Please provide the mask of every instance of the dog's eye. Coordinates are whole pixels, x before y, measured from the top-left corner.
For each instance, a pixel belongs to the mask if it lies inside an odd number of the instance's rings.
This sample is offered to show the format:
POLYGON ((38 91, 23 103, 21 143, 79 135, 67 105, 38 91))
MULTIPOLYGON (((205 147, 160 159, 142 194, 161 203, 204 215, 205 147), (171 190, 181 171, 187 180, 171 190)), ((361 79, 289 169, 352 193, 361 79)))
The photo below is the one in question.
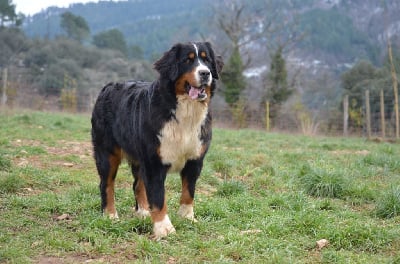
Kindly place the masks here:
POLYGON ((187 60, 186 58, 185 63, 190 64, 194 61, 195 57, 195 54, 192 52, 191 51, 188 55, 187 60))

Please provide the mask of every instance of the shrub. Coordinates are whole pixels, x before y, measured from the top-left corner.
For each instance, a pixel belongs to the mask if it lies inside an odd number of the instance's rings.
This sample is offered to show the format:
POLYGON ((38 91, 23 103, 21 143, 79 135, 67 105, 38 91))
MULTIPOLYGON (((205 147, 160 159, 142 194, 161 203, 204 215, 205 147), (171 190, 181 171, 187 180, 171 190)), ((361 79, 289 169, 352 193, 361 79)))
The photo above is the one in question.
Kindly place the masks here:
POLYGON ((378 217, 385 218, 391 218, 400 215, 400 186, 396 186, 398 187, 393 187, 385 193, 384 193, 382 197, 378 200, 376 208, 376 214, 378 217))
POLYGON ((4 177, 4 175, 0 177, 0 193, 15 193, 20 189, 26 184, 25 180, 19 176, 14 174, 6 174, 4 177))
POLYGON ((340 198, 343 196, 345 188, 345 180, 341 175, 321 169, 317 170, 311 170, 311 169, 307 172, 302 168, 301 174, 304 174, 301 178, 301 182, 307 194, 317 197, 340 198))
POLYGON ((12 166, 10 159, 4 156, 5 155, 0 155, 0 171, 10 171, 12 166))

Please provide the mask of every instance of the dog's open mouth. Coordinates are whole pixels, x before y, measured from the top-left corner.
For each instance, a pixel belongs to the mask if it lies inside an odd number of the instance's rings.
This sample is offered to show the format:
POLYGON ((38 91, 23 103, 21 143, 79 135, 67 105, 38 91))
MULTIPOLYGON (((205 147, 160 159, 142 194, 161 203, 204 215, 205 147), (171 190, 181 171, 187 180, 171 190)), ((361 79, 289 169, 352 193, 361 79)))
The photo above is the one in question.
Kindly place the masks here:
POLYGON ((197 87, 192 86, 189 84, 186 85, 186 90, 190 98, 194 100, 202 101, 206 99, 207 98, 207 94, 205 90, 205 86, 197 87))

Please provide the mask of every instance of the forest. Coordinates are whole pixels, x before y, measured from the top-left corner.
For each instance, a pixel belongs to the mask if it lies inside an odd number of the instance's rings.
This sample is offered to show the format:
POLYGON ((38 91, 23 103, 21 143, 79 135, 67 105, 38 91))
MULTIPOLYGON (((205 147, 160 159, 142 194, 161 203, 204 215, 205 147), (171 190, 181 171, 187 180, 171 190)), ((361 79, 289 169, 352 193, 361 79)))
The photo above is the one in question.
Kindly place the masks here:
POLYGON ((211 42, 218 53, 223 56, 226 65, 221 77, 221 88, 214 101, 214 109, 218 117, 236 127, 258 126, 265 127, 269 121, 273 128, 296 130, 308 123, 309 130, 327 133, 341 129, 343 96, 350 95, 350 123, 355 131, 362 131, 364 125, 362 119, 365 108, 364 90, 371 89, 372 109, 378 111, 379 92, 385 91, 386 117, 390 122, 394 117, 393 86, 387 46, 390 41, 394 70, 399 68, 400 30, 396 30, 399 20, 395 15, 400 6, 396 1, 339 1, 317 0, 297 1, 257 0, 250 3, 238 0, 226 2, 183 0, 164 1, 152 0, 111 2, 101 1, 97 3, 73 4, 66 8, 51 7, 33 16, 15 13, 15 5, 9 0, 7 8, 1 6, 0 58, 3 104, 41 109, 48 107, 53 109, 75 111, 89 111, 100 88, 107 82, 132 79, 153 80, 157 75, 152 69, 152 63, 175 42, 198 41, 206 40, 211 42), (370 11, 361 18, 359 12, 370 11), (267 104, 270 108, 266 118, 267 104))

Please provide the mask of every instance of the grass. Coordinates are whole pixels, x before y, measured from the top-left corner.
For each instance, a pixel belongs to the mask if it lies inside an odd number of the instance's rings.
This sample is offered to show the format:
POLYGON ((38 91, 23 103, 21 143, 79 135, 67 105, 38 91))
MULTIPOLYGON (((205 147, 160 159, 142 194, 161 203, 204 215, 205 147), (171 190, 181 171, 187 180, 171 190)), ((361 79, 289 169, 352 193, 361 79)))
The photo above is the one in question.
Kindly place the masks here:
POLYGON ((177 233, 157 242, 150 239, 152 227, 150 219, 142 220, 135 218, 132 208, 134 201, 131 189, 132 180, 127 164, 122 164, 117 180, 116 197, 120 220, 114 221, 101 217, 98 178, 91 154, 89 116, 35 112, 0 113, 0 262, 11 263, 202 263, 257 263, 399 263, 400 259, 400 148, 398 144, 368 142, 359 138, 334 138, 276 134, 259 131, 214 129, 214 136, 196 192, 195 212, 198 224, 178 218, 180 183, 179 175, 170 175, 167 179, 167 190, 169 213, 177 233), (315 242, 325 238, 330 242, 327 247, 318 250, 315 242))
POLYGON ((393 187, 385 192, 377 203, 376 213, 378 217, 385 218, 390 218, 398 216, 400 216, 400 186, 396 186, 398 187, 393 187))

